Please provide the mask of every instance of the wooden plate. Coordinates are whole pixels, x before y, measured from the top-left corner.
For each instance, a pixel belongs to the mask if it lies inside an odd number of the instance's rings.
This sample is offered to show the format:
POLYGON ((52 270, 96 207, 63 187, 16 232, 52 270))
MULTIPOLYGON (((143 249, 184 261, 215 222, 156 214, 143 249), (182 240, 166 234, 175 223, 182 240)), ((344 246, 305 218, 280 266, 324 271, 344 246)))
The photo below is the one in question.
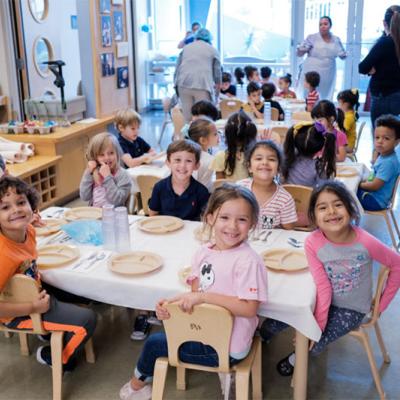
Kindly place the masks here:
POLYGON ((356 168, 352 167, 339 167, 337 170, 337 177, 349 177, 358 176, 359 174, 358 170, 356 168))
POLYGON ((67 221, 62 219, 57 219, 51 218, 49 219, 43 219, 42 221, 46 223, 46 225, 42 227, 35 227, 36 235, 39 236, 47 236, 60 231, 61 230, 61 226, 67 223, 67 221))
POLYGON ((180 218, 169 216, 155 216, 153 217, 145 218, 139 221, 137 225, 141 230, 150 233, 161 234, 175 231, 181 229, 184 225, 184 221, 180 218))
POLYGON ((308 263, 304 251, 300 250, 293 250, 285 248, 280 248, 276 249, 271 249, 263 252, 261 255, 267 268, 277 271, 294 272, 300 271, 308 268, 308 263))
POLYGON ((39 269, 47 269, 60 267, 65 265, 79 258, 80 254, 79 250, 77 247, 61 244, 53 244, 49 245, 45 245, 38 249, 38 257, 37 262, 39 269))
POLYGON ((181 268, 178 272, 178 276, 180 281, 184 286, 188 287, 192 286, 187 283, 187 278, 190 276, 191 272, 191 267, 189 266, 187 267, 181 268))
POLYGON ((93 207, 76 207, 78 208, 73 208, 64 212, 64 216, 67 220, 72 221, 82 219, 101 219, 102 217, 102 210, 101 208, 93 207))
POLYGON ((162 258, 158 255, 154 253, 141 251, 132 251, 118 254, 113 256, 109 259, 108 264, 110 270, 116 273, 127 275, 139 275, 146 274, 158 269, 162 266, 163 262, 162 258))

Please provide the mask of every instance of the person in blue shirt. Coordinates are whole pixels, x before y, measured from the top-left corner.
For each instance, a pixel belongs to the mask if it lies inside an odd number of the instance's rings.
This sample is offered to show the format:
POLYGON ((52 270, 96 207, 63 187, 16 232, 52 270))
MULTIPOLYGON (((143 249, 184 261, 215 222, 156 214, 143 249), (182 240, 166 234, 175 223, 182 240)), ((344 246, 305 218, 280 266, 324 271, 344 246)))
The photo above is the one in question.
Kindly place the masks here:
POLYGON ((357 195, 364 209, 370 211, 376 211, 386 209, 389 205, 397 179, 400 173, 400 163, 396 154, 395 149, 400 142, 400 119, 392 115, 383 115, 375 121, 374 144, 375 150, 379 155, 373 166, 373 172, 367 180, 360 183, 357 195))
POLYGON ((126 168, 136 167, 151 160, 156 153, 146 141, 139 136, 139 130, 141 123, 141 117, 135 110, 128 108, 117 112, 115 119, 115 125, 118 131, 119 131, 118 140, 120 146, 123 154, 121 158, 126 168))
POLYGON ((149 201, 150 216, 159 215, 168 215, 178 217, 182 219, 197 221, 200 220, 200 216, 208 201, 209 193, 206 187, 192 177, 192 173, 199 168, 201 149, 198 144, 189 140, 180 140, 172 143, 168 146, 167 153, 167 164, 171 171, 171 175, 160 181, 154 186, 151 198, 149 201))

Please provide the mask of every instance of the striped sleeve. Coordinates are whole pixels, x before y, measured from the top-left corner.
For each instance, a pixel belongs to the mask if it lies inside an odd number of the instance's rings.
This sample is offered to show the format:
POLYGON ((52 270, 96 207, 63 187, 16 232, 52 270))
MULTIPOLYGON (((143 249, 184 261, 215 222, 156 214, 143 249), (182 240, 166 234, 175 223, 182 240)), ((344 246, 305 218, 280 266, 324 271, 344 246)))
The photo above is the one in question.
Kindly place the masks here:
POLYGON ((297 215, 296 210, 295 203, 291 195, 283 188, 279 186, 279 197, 278 195, 280 206, 281 224, 287 224, 297 222, 297 215))

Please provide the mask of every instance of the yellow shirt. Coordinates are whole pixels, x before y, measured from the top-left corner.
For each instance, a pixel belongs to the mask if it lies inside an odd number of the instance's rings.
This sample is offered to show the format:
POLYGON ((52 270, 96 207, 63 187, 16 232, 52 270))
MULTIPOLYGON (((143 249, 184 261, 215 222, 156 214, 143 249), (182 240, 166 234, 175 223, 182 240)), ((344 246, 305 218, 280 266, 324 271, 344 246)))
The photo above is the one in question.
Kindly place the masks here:
POLYGON ((216 172, 225 172, 226 178, 235 181, 241 180, 250 177, 246 166, 245 165, 245 159, 243 153, 238 153, 235 164, 235 168, 232 174, 229 169, 225 170, 226 153, 225 151, 221 151, 217 153, 210 166, 210 168, 216 172))
POLYGON ((356 139, 356 125, 355 112, 351 110, 352 111, 349 111, 345 112, 344 124, 345 132, 347 137, 348 145, 349 148, 353 149, 355 145, 356 139))

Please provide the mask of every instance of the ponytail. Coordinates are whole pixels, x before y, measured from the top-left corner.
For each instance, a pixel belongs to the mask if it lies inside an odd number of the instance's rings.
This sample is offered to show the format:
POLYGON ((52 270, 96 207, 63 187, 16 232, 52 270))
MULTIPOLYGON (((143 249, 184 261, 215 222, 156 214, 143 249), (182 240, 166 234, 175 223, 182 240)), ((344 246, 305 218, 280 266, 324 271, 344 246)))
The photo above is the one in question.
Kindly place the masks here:
POLYGON ((285 161, 283 167, 283 176, 285 180, 288 178, 289 171, 292 166, 294 162, 296 157, 295 150, 295 140, 294 127, 292 126, 288 131, 285 138, 284 147, 283 145, 284 151, 284 159, 285 161))
POLYGON ((323 153, 319 163, 317 163, 317 171, 319 176, 322 177, 324 174, 328 180, 336 175, 336 134, 325 132, 325 143, 323 153))
POLYGON ((393 39, 395 46, 396 53, 399 64, 400 64, 400 14, 398 11, 394 11, 393 15, 391 19, 390 28, 390 34, 393 39))

